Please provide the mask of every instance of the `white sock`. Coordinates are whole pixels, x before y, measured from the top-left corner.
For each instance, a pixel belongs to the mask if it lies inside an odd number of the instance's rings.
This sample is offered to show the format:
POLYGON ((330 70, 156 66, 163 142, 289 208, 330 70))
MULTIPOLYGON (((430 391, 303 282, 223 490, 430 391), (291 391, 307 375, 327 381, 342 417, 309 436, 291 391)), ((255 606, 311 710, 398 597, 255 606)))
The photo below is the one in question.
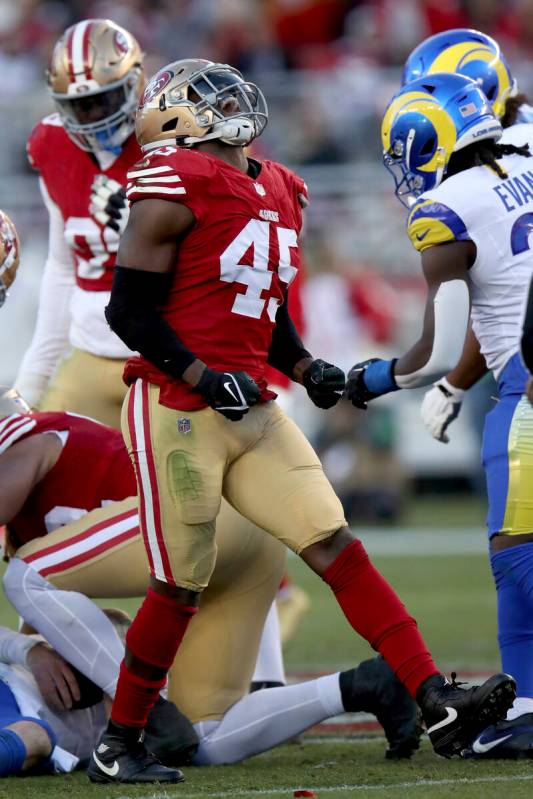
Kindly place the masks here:
POLYGON ((267 750, 292 738, 315 724, 344 711, 341 695, 338 672, 315 680, 293 685, 261 690, 246 696, 231 707, 220 721, 204 721, 194 725, 200 740, 200 746, 194 758, 195 765, 209 765, 233 763, 267 750))
POLYGON ((73 665, 108 694, 114 696, 121 661, 124 655, 124 648, 112 623, 98 606, 83 594, 57 589, 29 565, 19 558, 11 558, 4 579, 4 587, 7 597, 24 620, 37 630, 63 658, 73 665))
POLYGON ((506 719, 510 721, 522 715, 529 713, 533 713, 533 699, 526 697, 516 697, 512 706, 508 711, 506 719))
POLYGON ((278 614, 276 604, 277 603, 273 602, 266 618, 261 639, 254 673, 252 678, 252 682, 267 682, 286 683, 281 645, 278 614))

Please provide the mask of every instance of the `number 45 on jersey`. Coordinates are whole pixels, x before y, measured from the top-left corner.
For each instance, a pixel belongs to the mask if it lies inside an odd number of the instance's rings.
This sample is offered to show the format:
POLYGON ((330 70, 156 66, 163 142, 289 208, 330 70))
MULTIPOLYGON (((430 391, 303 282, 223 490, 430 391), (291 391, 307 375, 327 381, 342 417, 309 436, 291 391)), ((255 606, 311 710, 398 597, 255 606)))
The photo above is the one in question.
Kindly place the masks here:
POLYGON ((270 222, 252 218, 220 256, 220 275, 223 282, 246 284, 246 291, 236 295, 232 308, 233 313, 258 319, 260 318, 267 303, 267 312, 271 322, 275 321, 279 300, 273 297, 262 299, 262 292, 270 290, 274 272, 268 269, 271 235, 277 236, 279 259, 277 270, 280 280, 289 286, 297 274, 297 268, 291 265, 291 248, 297 248, 298 244, 296 230, 279 227, 270 222), (240 261, 253 244, 253 266, 242 265, 240 261))

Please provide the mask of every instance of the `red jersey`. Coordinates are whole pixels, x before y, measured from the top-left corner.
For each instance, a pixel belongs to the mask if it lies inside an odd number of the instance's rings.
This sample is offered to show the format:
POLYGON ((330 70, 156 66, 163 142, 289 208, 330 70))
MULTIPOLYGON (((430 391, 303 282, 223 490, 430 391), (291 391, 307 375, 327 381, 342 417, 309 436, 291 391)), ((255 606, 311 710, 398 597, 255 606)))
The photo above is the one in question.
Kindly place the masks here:
POLYGON ((55 465, 35 487, 19 512, 8 524, 10 539, 16 547, 52 531, 111 501, 122 500, 137 493, 134 471, 120 432, 87 418, 63 412, 38 412, 31 414, 14 414, 0 421, 0 453, 22 439, 53 431, 66 438, 62 451, 55 465))
MULTIPOLYGON (((288 169, 272 161, 252 162, 260 169, 254 178, 214 156, 196 150, 162 147, 149 154, 128 173, 127 195, 132 203, 150 197, 182 203, 193 212, 196 223, 182 241, 168 298, 159 311, 187 347, 211 368, 222 371, 246 371, 260 386, 263 401, 274 398, 275 394, 268 390, 265 369, 277 310, 297 272, 299 265, 298 238, 302 223, 301 196, 306 197, 305 183, 288 169)), ((206 406, 202 397, 183 381, 170 377, 145 359, 137 357, 126 362, 125 379, 128 384, 140 376, 161 387, 160 402, 168 407, 192 411, 206 406)))
POLYGON ((128 168, 140 158, 140 150, 134 134, 126 141, 120 154, 107 169, 102 169, 95 157, 79 148, 66 134, 58 113, 43 119, 34 129, 28 141, 27 150, 30 163, 39 173, 53 202, 59 207, 65 223, 65 238, 74 256, 77 286, 86 291, 110 291, 112 284, 112 274, 119 243, 119 234, 108 226, 101 225, 90 213, 89 209, 92 184, 97 175, 104 175, 124 185, 128 168))

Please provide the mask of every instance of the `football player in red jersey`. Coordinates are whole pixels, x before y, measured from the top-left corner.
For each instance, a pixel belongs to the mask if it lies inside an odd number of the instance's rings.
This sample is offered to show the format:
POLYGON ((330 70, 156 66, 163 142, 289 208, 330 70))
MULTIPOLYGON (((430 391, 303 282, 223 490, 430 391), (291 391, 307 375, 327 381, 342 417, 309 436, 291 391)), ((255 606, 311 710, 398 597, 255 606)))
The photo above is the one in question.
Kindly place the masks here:
POLYGON ((266 361, 304 386, 317 407, 330 408, 338 401, 345 382, 343 371, 307 353, 287 312, 287 289, 297 271, 302 206, 307 200, 302 179, 275 162, 247 159, 242 148, 262 132, 268 117, 262 92, 229 66, 197 59, 178 61, 162 69, 147 86, 137 115, 137 135, 145 156, 128 174, 131 212, 118 255, 106 319, 128 346, 142 355, 128 360, 124 379, 131 385, 123 409, 123 432, 136 470, 141 526, 150 562, 151 587, 130 629, 109 725, 89 764, 89 777, 95 782, 175 781, 180 776, 144 758, 139 742, 147 713, 156 699, 216 562, 215 521, 223 496, 246 517, 293 549, 332 589, 350 624, 381 653, 421 706, 436 751, 447 756, 460 752, 489 715, 501 719, 513 698, 513 679, 501 674, 468 692, 446 682, 434 663, 413 620, 391 588, 371 564, 362 545, 348 529, 341 506, 323 472, 319 460, 301 432, 279 409, 264 377, 266 361))
POLYGON ((140 151, 133 131, 135 110, 144 85, 143 55, 137 42, 128 32, 109 20, 87 19, 68 28, 55 45, 47 78, 48 86, 58 112, 43 119, 33 130, 28 143, 29 161, 38 172, 41 192, 49 214, 49 250, 41 285, 38 315, 33 339, 20 367, 15 386, 31 405, 42 410, 67 410, 83 413, 118 428, 125 390, 121 380, 124 361, 131 352, 109 329, 104 319, 104 308, 108 301, 118 243, 128 212, 124 191, 127 170, 139 157, 140 151))
MULTIPOLYGON (((148 584, 148 563, 139 528, 136 497, 109 503, 104 497, 120 497, 136 490, 134 473, 120 433, 93 421, 63 413, 28 413, 11 391, 0 399, 0 430, 0 520, 9 523, 9 549, 12 555, 4 579, 6 594, 22 617, 49 640, 65 658, 109 695, 113 695, 124 648, 107 616, 86 597, 143 595, 148 584)), ((373 711, 385 728, 389 743, 388 758, 409 757, 417 747, 420 728, 417 706, 383 660, 377 657, 354 669, 294 685, 247 695, 264 619, 276 591, 284 561, 284 547, 238 515, 227 504, 220 515, 217 537, 218 554, 215 572, 171 672, 168 697, 187 714, 185 719, 159 699, 158 713, 170 727, 168 734, 152 720, 147 744, 173 766, 183 763, 194 744, 200 744, 194 762, 199 765, 234 762, 283 742, 304 729, 342 711, 373 711), (197 737, 188 720, 196 724, 197 737)), ((71 687, 60 670, 55 676, 55 690, 69 701, 71 687)))

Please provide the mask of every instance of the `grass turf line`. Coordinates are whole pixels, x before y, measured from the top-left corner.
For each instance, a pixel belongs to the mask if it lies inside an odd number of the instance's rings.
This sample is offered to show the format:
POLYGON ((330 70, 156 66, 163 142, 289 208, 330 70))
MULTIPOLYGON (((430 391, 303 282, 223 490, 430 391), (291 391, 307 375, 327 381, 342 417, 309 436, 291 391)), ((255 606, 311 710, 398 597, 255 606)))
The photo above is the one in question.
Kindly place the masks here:
MULTIPOLYGON (((533 793, 530 762, 475 762, 447 761, 436 757, 427 745, 408 763, 392 763, 383 759, 384 743, 378 739, 359 741, 355 738, 351 745, 334 741, 283 747, 234 766, 186 770, 187 783, 172 788, 132 786, 92 786, 82 773, 57 777, 0 780, 0 799, 144 799, 174 797, 214 798, 218 796, 252 797, 266 795, 274 799, 291 797, 295 787, 309 787, 330 799, 346 799, 350 794, 388 799, 418 799, 422 796, 468 799, 500 799, 503 791, 508 799, 528 799, 533 793)), ((486 556, 416 556, 416 550, 411 558, 379 557, 374 561, 398 591, 409 609, 416 617, 439 663, 448 668, 461 667, 484 670, 498 668, 494 591, 486 556)), ((336 670, 354 665, 372 653, 366 644, 355 636, 339 611, 326 586, 295 559, 291 559, 290 568, 297 582, 309 592, 313 601, 313 610, 306 618, 298 635, 287 651, 288 670, 336 670)), ((0 602, 0 623, 15 625, 17 619, 5 602, 0 602)), ((118 605, 133 612, 138 602, 113 600, 102 604, 118 605)), ((460 536, 460 530, 450 535, 460 536)))
POLYGON ((0 782, 1 799, 131 799, 223 799, 233 797, 240 799, 267 796, 271 799, 288 799, 297 787, 313 789, 318 798, 343 799, 351 795, 381 799, 414 799, 457 796, 461 799, 495 799, 505 793, 507 799, 525 799, 531 797, 533 775, 530 761, 507 762, 444 760, 434 755, 427 741, 411 761, 396 763, 383 759, 384 743, 382 739, 361 745, 354 739, 352 746, 325 743, 320 747, 304 744, 300 746, 289 745, 233 766, 186 769, 186 783, 166 788, 162 786, 93 786, 83 774, 27 779, 12 778, 0 782))

